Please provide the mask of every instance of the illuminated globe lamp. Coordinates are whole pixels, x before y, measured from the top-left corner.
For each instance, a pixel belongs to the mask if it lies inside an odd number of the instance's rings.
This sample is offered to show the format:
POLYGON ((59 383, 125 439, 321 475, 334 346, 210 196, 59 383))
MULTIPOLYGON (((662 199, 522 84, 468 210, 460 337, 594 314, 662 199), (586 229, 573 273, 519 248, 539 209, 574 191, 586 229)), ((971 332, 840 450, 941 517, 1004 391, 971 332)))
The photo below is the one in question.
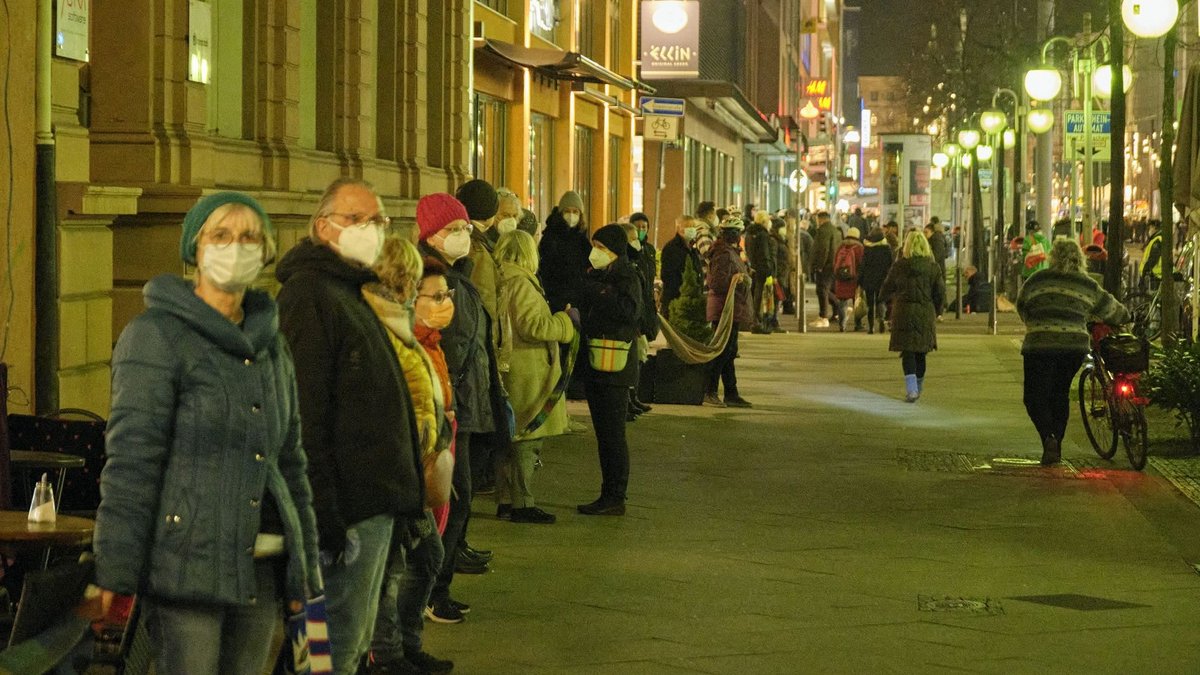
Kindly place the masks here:
POLYGON ((800 116, 805 119, 808 120, 816 119, 820 114, 819 110, 810 99, 800 111, 800 116))
POLYGON ((990 161, 994 154, 994 148, 989 145, 979 145, 975 150, 976 155, 980 161, 985 162, 990 161))
POLYGON ((948 157, 953 158, 959 156, 962 152, 962 148, 958 144, 954 143, 948 143, 943 147, 943 151, 948 157))
POLYGON ((1135 35, 1144 38, 1155 38, 1160 37, 1170 30, 1177 20, 1179 12, 1179 3, 1175 0, 1123 0, 1121 8, 1124 25, 1135 35))
POLYGON ((1005 113, 998 109, 989 109, 981 113, 980 118, 980 126, 985 133, 991 135, 1000 133, 1007 125, 1007 117, 1005 113))
POLYGON ((1014 148, 1016 145, 1016 132, 1012 128, 1004 130, 1002 137, 1003 148, 1007 150, 1014 148))
POLYGON ((1028 113, 1027 119, 1029 130, 1036 134, 1043 134, 1049 131, 1053 128, 1055 122, 1052 110, 1035 108, 1028 113))
POLYGON ((1062 75, 1058 70, 1044 63, 1041 67, 1028 71, 1025 76, 1024 81, 1025 89, 1031 98, 1038 101, 1049 101, 1055 99, 1061 91, 1062 85, 1062 75))
POLYGON ((957 140, 960 146, 969 153, 973 149, 981 143, 981 135, 980 131, 973 129, 965 129, 958 132, 957 140))
POLYGON ((940 152, 933 154, 931 159, 932 163, 936 168, 943 169, 949 165, 950 159, 946 153, 940 152))
MULTIPOLYGON (((1109 65, 1101 65, 1093 73, 1092 78, 1093 90, 1096 96, 1100 98, 1107 99, 1111 98, 1112 93, 1113 75, 1112 67, 1109 65)), ((1123 75, 1123 88, 1125 92, 1129 91, 1132 85, 1133 76, 1133 72, 1130 66, 1126 65, 1122 67, 1123 75)))
POLYGON ((973 161, 972 155, 969 153, 965 153, 962 157, 962 166, 969 169, 972 165, 973 161))

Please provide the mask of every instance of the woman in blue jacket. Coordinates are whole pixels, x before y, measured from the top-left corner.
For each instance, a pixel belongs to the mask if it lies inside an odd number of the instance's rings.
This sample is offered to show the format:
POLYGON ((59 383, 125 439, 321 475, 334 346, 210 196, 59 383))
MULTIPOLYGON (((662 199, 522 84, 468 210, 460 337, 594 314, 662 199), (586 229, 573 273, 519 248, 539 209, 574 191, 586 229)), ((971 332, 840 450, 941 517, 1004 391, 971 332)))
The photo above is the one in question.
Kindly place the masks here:
POLYGON ((159 673, 262 673, 285 600, 292 612, 321 590, 315 518, 301 439, 293 363, 278 326, 277 307, 266 293, 248 289, 275 251, 269 219, 255 199, 236 192, 220 192, 201 199, 184 218, 180 257, 197 270, 194 282, 174 275, 161 275, 144 286, 146 310, 125 328, 113 353, 112 410, 106 436, 107 463, 103 471, 94 540, 97 582, 108 601, 115 594, 142 594, 159 673))

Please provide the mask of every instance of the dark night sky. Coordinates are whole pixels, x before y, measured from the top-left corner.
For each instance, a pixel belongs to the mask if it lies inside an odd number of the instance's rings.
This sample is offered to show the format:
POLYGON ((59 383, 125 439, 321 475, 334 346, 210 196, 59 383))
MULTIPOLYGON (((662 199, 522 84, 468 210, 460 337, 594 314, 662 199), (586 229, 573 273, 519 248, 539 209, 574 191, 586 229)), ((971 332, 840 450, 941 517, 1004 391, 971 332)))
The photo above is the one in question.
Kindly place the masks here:
MULTIPOLYGON (((862 6, 861 31, 859 75, 903 75, 908 56, 923 48, 928 39, 928 27, 917 15, 914 9, 927 0, 847 0, 847 5, 862 6)), ((1102 0, 1056 0, 1058 19, 1057 33, 1073 32, 1079 28, 1079 18, 1084 11, 1091 11, 1096 25, 1104 21, 1106 3, 1102 0)), ((1013 2, 1018 6, 1031 12, 1036 5, 1035 0, 981 0, 987 2, 1013 2)), ((967 6, 974 0, 968 0, 967 6)))

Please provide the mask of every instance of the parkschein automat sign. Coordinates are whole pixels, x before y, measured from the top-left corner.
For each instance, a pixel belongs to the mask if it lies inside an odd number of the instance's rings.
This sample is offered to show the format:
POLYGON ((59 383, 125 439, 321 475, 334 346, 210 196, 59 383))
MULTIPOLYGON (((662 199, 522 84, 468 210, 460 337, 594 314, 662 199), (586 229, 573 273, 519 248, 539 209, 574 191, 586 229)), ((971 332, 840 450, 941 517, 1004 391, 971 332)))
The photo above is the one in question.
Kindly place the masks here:
POLYGON ((699 78, 699 0, 644 0, 641 4, 642 12, 641 19, 641 76, 645 79, 699 78))

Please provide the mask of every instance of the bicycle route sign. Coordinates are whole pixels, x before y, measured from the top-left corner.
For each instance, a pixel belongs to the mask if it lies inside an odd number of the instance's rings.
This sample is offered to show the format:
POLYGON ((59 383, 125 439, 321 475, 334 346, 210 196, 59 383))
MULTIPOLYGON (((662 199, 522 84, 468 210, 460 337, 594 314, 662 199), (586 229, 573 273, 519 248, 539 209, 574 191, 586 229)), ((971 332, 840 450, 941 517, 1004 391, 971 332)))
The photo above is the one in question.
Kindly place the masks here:
POLYGON ((1085 149, 1084 138, 1084 112, 1077 110, 1064 111, 1064 148, 1069 158, 1076 160, 1086 160, 1090 155, 1091 161, 1106 162, 1111 160, 1111 111, 1092 111, 1091 124, 1092 146, 1089 153, 1085 149))

